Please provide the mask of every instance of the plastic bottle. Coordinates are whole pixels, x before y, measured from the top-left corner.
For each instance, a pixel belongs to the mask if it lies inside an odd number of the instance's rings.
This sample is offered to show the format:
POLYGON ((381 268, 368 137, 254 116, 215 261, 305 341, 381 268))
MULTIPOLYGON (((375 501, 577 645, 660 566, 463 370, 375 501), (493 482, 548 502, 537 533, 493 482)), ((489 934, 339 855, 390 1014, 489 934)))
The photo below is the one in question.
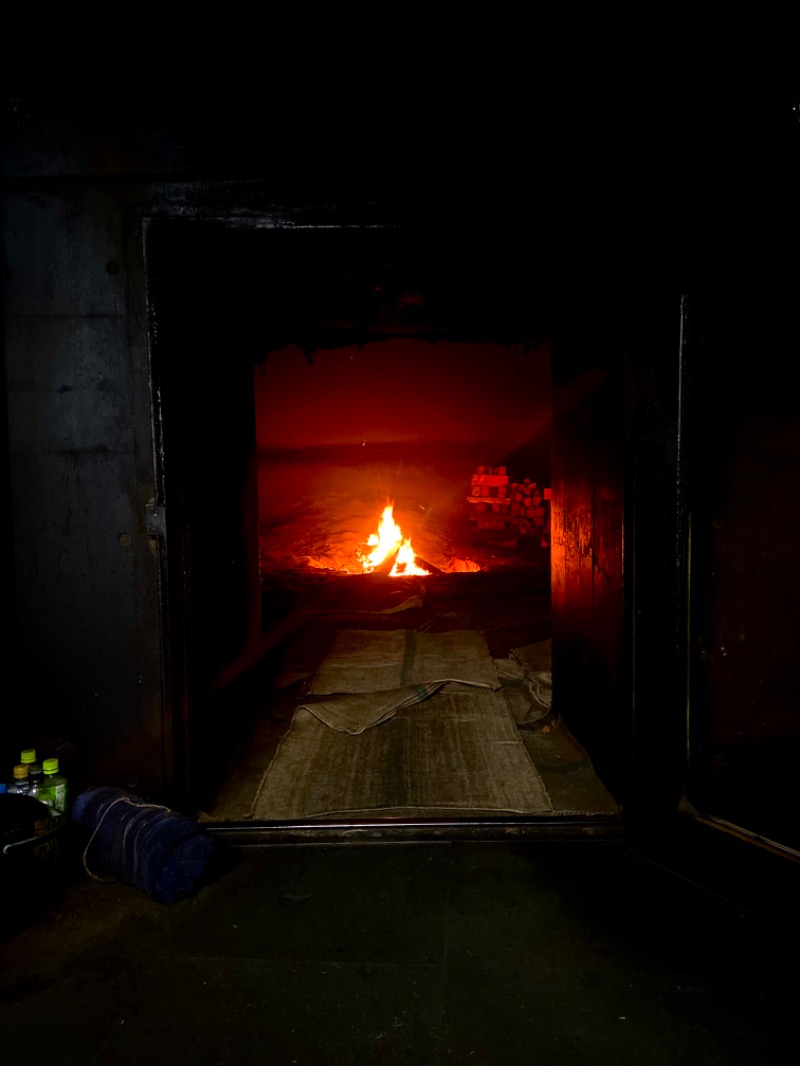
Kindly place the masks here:
POLYGON ((39 794, 43 783, 43 774, 41 765, 37 760, 37 754, 36 749, 32 748, 21 750, 19 763, 28 767, 28 780, 29 784, 28 793, 36 798, 41 798, 39 794))
POLYGON ((22 750, 20 757, 20 763, 28 766, 31 773, 32 773, 39 769, 40 765, 37 761, 35 748, 22 750))
POLYGON ((45 780, 42 766, 37 763, 28 764, 29 773, 28 777, 29 785, 28 793, 43 802, 48 803, 49 798, 45 792, 45 780))
POLYGON ((29 794, 30 785, 29 778, 29 766, 21 763, 14 766, 13 771, 13 778, 8 790, 9 793, 16 794, 29 794))
POLYGON ((43 795, 44 781, 44 776, 42 766, 37 760, 37 753, 35 748, 21 750, 20 759, 20 764, 28 766, 28 781, 29 783, 28 794, 41 801, 48 802, 47 797, 43 795))
POLYGON ((47 758, 42 764, 44 779, 43 789, 38 798, 48 804, 53 810, 56 815, 62 815, 66 813, 67 807, 67 779, 59 773, 59 763, 57 758, 47 758))

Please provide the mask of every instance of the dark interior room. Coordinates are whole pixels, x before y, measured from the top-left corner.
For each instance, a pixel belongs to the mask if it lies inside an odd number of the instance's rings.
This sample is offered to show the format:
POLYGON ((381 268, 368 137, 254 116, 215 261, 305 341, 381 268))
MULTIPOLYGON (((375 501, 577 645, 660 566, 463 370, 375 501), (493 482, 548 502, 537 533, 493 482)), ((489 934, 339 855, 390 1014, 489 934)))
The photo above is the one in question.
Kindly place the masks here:
POLYGON ((183 981, 216 1033, 205 1061, 259 1061, 266 1048, 284 1062, 585 1061, 742 1063, 777 1035, 792 986, 756 978, 781 955, 795 959, 800 858, 795 775, 800 746, 800 702, 793 676, 800 623, 800 427, 792 367, 800 347, 797 264, 800 115, 796 87, 747 81, 720 97, 715 84, 675 77, 646 93, 609 85, 590 108, 578 88, 526 110, 532 89, 507 91, 493 111, 464 98, 446 128, 420 89, 381 96, 382 120, 337 110, 333 99, 270 111, 266 91, 165 95, 151 86, 116 98, 18 88, 4 95, 1 204, 4 558, 8 693, 0 726, 1 783, 11 794, 36 759, 66 777, 70 804, 99 787, 190 823, 220 858, 216 876, 191 899, 161 909, 118 877, 109 889, 86 863, 101 837, 66 816, 46 861, 45 896, 25 890, 32 864, 4 857, 8 989, 23 1021, 51 1009, 69 1061, 149 1061, 148 1010, 168 1046, 187 1030, 140 983, 103 990, 103 974, 119 958, 153 975, 163 937, 166 982, 183 981), (329 973, 361 985, 335 1022, 317 1005, 334 1002, 329 973), (97 1032, 69 1019, 87 986, 97 990, 97 1032), (542 1005, 549 980, 562 980, 569 1026, 542 1005), (277 999, 250 1011, 263 965, 277 999), (388 932, 382 908, 390 896, 409 933, 388 932), (54 938, 61 944, 48 970, 30 959, 54 938), (743 1004, 754 995, 764 1018, 749 1026, 743 1004), (621 1036, 640 996, 640 1030, 621 1036))

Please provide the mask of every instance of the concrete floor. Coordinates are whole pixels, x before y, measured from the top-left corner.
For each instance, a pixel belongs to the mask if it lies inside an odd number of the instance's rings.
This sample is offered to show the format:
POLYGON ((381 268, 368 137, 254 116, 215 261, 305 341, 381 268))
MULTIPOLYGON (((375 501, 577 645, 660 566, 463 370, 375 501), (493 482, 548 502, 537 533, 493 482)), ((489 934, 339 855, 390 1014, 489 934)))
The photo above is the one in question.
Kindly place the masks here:
POLYGON ((66 1064, 255 1063, 288 1064, 503 1064, 642 1063, 651 1066, 778 1063, 795 1041, 798 945, 783 933, 636 859, 617 842, 484 843, 324 843, 232 849, 222 844, 214 876, 187 901, 158 905, 131 886, 90 880, 73 854, 59 878, 5 902, 0 1011, 4 1060, 44 1056, 66 1064))

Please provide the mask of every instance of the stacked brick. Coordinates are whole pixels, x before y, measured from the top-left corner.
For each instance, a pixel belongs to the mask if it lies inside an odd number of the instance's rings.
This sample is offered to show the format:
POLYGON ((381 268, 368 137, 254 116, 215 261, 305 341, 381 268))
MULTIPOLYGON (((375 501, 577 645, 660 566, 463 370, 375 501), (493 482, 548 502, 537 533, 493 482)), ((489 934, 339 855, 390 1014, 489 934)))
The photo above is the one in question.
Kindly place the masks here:
POLYGON ((520 482, 510 482, 505 466, 490 467, 478 466, 472 476, 468 501, 471 523, 478 529, 506 531, 519 535, 530 535, 544 539, 547 522, 550 496, 550 488, 540 488, 535 481, 527 478, 520 482))

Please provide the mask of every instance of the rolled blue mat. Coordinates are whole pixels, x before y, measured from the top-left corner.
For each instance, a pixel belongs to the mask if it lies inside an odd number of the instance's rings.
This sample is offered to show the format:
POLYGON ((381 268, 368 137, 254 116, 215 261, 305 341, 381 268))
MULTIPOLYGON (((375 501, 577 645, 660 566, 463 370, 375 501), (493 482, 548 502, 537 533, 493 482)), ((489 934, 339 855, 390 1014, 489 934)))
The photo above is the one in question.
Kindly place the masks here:
POLYGON ((81 792, 73 801, 71 813, 72 820, 92 833, 83 857, 87 871, 100 870, 144 892, 157 903, 172 903, 192 895, 200 886, 207 873, 214 849, 213 841, 192 819, 161 806, 150 804, 134 794, 112 787, 94 787, 81 792))

